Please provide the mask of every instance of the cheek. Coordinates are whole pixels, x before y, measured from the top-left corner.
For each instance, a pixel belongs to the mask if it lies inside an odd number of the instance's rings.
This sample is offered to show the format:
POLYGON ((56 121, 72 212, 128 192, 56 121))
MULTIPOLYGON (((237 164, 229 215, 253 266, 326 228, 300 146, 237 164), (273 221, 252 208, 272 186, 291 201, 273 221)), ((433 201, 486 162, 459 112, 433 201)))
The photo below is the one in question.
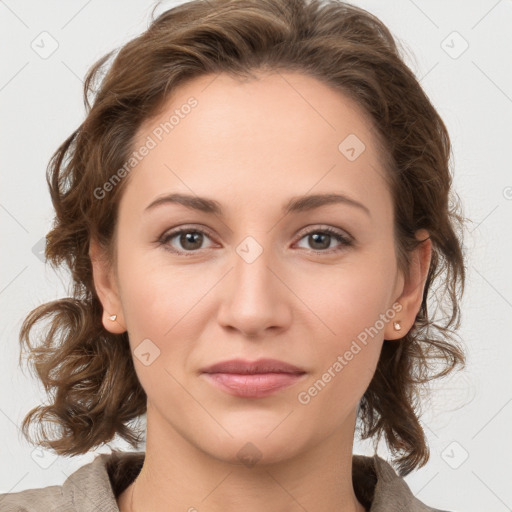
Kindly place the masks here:
POLYGON ((321 293, 316 289, 309 295, 311 308, 322 321, 322 325, 316 328, 314 340, 315 344, 314 357, 316 361, 314 374, 298 391, 296 398, 308 418, 313 418, 324 415, 329 410, 329 419, 324 428, 333 428, 341 423, 354 411, 373 377, 381 351, 384 336, 383 331, 386 320, 386 300, 389 294, 387 279, 380 278, 387 274, 376 272, 358 272, 353 271, 349 273, 331 275, 329 280, 329 293, 321 293))
POLYGON ((301 389, 304 395, 296 397, 302 405, 315 404, 319 412, 325 407, 336 410, 340 418, 360 400, 371 380, 378 362, 383 342, 385 326, 394 318, 395 312, 389 305, 393 282, 393 260, 383 255, 363 258, 358 261, 353 260, 344 267, 332 267, 328 273, 318 272, 314 274, 309 273, 308 279, 296 282, 298 293, 307 298, 308 307, 314 315, 316 327, 314 336, 315 350, 315 357, 318 363, 315 374, 301 389))
POLYGON ((312 379, 299 389, 295 398, 297 405, 302 413, 304 420, 303 427, 307 423, 318 423, 317 418, 322 418, 322 429, 326 435, 333 432, 349 418, 356 414, 357 407, 373 376, 380 351, 381 342, 376 340, 372 346, 352 346, 346 351, 333 355, 319 374, 312 376, 312 379))
POLYGON ((122 284, 121 300, 136 372, 140 383, 151 399, 164 398, 179 407, 183 400, 183 390, 179 384, 187 371, 191 353, 200 337, 201 323, 204 319, 200 307, 196 307, 205 291, 205 280, 191 278, 176 268, 157 266, 132 252, 130 256, 119 262, 118 268, 119 278, 122 284))
POLYGON ((318 338, 336 349, 341 349, 359 336, 364 339, 364 333, 370 331, 372 337, 381 337, 384 326, 381 317, 390 307, 389 300, 391 296, 394 282, 393 259, 382 253, 378 255, 365 253, 352 255, 339 265, 310 267, 294 277, 292 289, 308 308, 303 311, 317 323, 318 338))
POLYGON ((189 316, 186 311, 192 311, 206 291, 205 281, 191 265, 178 266, 169 264, 164 253, 164 249, 150 248, 142 248, 121 239, 118 247, 125 247, 123 255, 118 258, 118 271, 121 288, 122 301, 126 324, 129 334, 135 338, 152 336, 160 340, 173 336, 174 331, 181 327, 180 319, 187 323, 189 316))
MULTIPOLYGON (((389 264, 382 255, 372 258, 372 254, 355 254, 339 264, 329 265, 304 261, 296 265, 276 269, 281 283, 274 284, 275 289, 274 300, 281 300, 288 303, 298 323, 310 329, 314 326, 319 339, 329 342, 338 339, 341 345, 334 344, 335 348, 343 348, 343 344, 373 326, 381 313, 386 310, 391 284, 389 264)), ((154 336, 157 340, 173 337, 187 325, 188 332, 195 325, 199 327, 207 311, 212 314, 208 293, 219 280, 213 275, 217 270, 220 277, 226 269, 209 267, 209 278, 204 277, 204 267, 198 264, 170 265, 162 253, 155 258, 154 251, 143 250, 126 244, 118 263, 118 271, 121 284, 123 308, 128 331, 135 339, 154 336)), ((210 299, 218 294, 212 292, 210 299)), ((224 285, 219 282, 216 286, 224 285)))

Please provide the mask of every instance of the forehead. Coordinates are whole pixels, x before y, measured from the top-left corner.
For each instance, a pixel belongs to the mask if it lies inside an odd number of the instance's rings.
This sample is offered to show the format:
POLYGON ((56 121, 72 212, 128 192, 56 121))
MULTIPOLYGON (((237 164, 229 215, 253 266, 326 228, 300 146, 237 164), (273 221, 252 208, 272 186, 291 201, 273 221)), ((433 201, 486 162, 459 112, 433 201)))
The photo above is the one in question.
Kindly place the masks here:
POLYGON ((340 92, 310 76, 299 73, 276 72, 258 75, 256 79, 239 79, 225 74, 201 76, 175 89, 158 114, 144 123, 136 135, 133 148, 147 145, 152 147, 131 172, 129 185, 122 200, 147 204, 159 194, 172 191, 226 199, 235 209, 250 205, 255 206, 264 199, 282 202, 279 198, 305 194, 337 191, 374 202, 386 187, 383 165, 372 125, 369 119, 356 103, 340 92))

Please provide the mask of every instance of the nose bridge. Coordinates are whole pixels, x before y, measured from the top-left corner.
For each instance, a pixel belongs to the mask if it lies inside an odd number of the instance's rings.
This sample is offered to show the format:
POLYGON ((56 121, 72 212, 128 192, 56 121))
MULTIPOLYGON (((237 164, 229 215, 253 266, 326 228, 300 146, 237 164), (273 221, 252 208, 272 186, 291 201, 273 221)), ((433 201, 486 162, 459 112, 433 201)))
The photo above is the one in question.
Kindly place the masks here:
POLYGON ((271 307, 272 293, 275 283, 272 282, 275 278, 268 268, 272 266, 273 257, 271 243, 270 244, 271 237, 262 235, 253 236, 249 235, 242 240, 235 249, 234 262, 234 294, 238 300, 247 303, 246 307, 262 310, 266 307, 271 307))
POLYGON ((254 236, 248 236, 235 248, 234 265, 234 278, 237 290, 250 295, 259 295, 263 292, 269 292, 268 288, 271 287, 270 281, 272 275, 269 269, 271 267, 273 258, 272 253, 272 248, 269 242, 269 236, 264 241, 260 235, 261 244, 254 236))
POLYGON ((244 238, 235 248, 233 255, 233 270, 230 277, 229 294, 225 298, 221 309, 220 320, 225 326, 229 325, 247 334, 255 334, 269 327, 281 326, 286 319, 283 315, 286 309, 283 299, 282 290, 277 289, 282 285, 271 270, 275 261, 270 245, 271 236, 257 235, 244 238))

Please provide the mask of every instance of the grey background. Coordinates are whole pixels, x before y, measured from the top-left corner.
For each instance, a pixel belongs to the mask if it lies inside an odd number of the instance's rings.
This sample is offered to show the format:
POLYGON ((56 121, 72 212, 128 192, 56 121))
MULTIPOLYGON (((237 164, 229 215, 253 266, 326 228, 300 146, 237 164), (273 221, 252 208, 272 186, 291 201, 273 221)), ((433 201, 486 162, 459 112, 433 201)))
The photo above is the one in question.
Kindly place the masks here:
MULTIPOLYGON (((512 0, 463 1, 401 0, 392 2, 352 1, 379 16, 406 48, 408 62, 448 126, 453 146, 456 189, 463 202, 465 215, 472 220, 465 234, 468 274, 460 334, 468 352, 468 369, 434 386, 436 392, 426 404, 423 420, 432 450, 429 464, 406 478, 415 495, 433 507, 466 512, 512 510, 512 450, 511 319, 512 305, 511 252, 512 179, 510 149, 512 142, 512 73, 509 65, 512 46, 512 0)), ((1 251, 0 280, 0 493, 62 483, 72 471, 93 459, 96 453, 109 451, 108 446, 79 457, 56 457, 25 442, 18 429, 26 412, 45 399, 42 387, 29 373, 18 368, 19 345, 16 337, 23 318, 35 305, 67 295, 67 273, 56 274, 40 260, 41 240, 50 228, 53 214, 44 175, 49 156, 83 119, 82 80, 88 68, 107 51, 119 46, 145 29, 154 3, 147 1, 28 1, 0 0, 0 116, 1 187, 0 192, 1 251)), ((356 443, 355 451, 368 452, 368 443, 356 443)), ((109 446, 126 449, 126 444, 117 440, 109 446)), ((157 12, 172 6, 173 2, 163 2, 157 12)))

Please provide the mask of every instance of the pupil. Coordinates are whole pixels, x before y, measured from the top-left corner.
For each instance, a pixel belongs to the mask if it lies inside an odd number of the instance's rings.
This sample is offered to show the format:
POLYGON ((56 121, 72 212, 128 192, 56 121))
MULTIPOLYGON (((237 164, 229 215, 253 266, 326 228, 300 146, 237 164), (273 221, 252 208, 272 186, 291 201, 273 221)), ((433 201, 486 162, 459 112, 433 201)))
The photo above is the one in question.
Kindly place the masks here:
MULTIPOLYGON (((182 235, 181 238, 180 243, 181 241, 183 247, 185 248, 192 249, 196 249, 197 241, 197 239, 194 243, 194 238, 196 237, 202 237, 201 233, 197 233, 190 232, 182 235), (192 244, 192 247, 189 246, 189 244, 192 244)), ((199 240, 199 247, 201 244, 201 238, 199 240)))
POLYGON ((330 244, 328 240, 326 244, 325 242, 329 239, 330 235, 323 234, 321 233, 316 233, 318 234, 313 234, 309 236, 313 239, 314 243, 316 243, 318 242, 318 238, 322 238, 323 236, 324 244, 320 243, 321 247, 316 247, 319 248, 328 248, 330 244))

